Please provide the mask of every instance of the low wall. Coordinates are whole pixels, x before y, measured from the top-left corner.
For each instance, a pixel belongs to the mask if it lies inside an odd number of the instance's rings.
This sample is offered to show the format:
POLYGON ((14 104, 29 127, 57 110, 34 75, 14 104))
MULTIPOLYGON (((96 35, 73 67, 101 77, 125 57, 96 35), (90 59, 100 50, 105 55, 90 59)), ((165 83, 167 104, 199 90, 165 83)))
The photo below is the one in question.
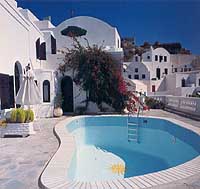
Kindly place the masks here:
POLYGON ((161 102, 165 103, 166 108, 174 111, 178 113, 184 113, 185 115, 189 115, 189 117, 193 117, 200 120, 200 98, 187 97, 175 96, 161 96, 155 95, 153 96, 149 96, 159 101, 163 101, 161 102))

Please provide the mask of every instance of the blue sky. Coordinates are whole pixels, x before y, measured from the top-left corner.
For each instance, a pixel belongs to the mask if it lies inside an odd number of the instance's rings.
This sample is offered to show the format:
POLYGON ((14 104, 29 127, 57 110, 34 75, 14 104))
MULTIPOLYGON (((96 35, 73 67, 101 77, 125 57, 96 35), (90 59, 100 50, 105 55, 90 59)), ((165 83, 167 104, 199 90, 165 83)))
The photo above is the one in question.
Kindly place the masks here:
POLYGON ((42 18, 50 15, 52 18, 52 24, 57 25, 66 19, 70 17, 70 11, 71 9, 75 10, 75 16, 85 15, 99 18, 118 28, 121 37, 136 37, 136 44, 140 45, 145 41, 153 42, 157 41, 164 42, 181 42, 182 46, 191 50, 195 54, 200 54, 200 0, 18 0, 18 6, 30 9, 38 18, 42 19, 42 18))

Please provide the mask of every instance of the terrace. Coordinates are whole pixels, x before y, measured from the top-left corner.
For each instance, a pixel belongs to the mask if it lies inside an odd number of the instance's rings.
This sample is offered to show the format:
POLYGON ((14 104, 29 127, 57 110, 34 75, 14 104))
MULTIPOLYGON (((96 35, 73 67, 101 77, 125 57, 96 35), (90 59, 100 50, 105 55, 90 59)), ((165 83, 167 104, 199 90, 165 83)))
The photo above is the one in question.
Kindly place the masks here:
MULTIPOLYGON (((32 136, 25 138, 6 138, 0 139, 1 141, 0 145, 2 150, 0 156, 0 165, 1 175, 0 184, 2 189, 8 189, 12 188, 19 189, 25 189, 29 188, 34 189, 39 189, 38 183, 39 177, 44 168, 47 164, 56 151, 59 145, 59 142, 56 137, 53 133, 53 129, 55 125, 67 117, 62 117, 60 118, 56 118, 42 119, 34 122, 34 126, 36 129, 40 125, 41 129, 37 135, 32 136)), ((159 188, 163 189, 167 188, 174 189, 187 189, 192 188, 196 189, 200 187, 200 174, 196 174, 196 175, 167 184, 151 188, 159 188)), ((194 120, 161 110, 152 110, 144 113, 147 116, 153 116, 166 117, 176 119, 192 125, 199 128, 200 127, 199 122, 194 120)))

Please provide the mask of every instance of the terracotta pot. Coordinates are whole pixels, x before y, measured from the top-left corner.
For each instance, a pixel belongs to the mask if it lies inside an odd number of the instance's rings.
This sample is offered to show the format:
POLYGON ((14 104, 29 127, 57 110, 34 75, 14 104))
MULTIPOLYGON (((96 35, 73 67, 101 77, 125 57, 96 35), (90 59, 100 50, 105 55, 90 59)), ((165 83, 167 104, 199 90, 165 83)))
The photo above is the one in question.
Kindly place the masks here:
POLYGON ((62 108, 58 107, 56 108, 54 108, 54 113, 53 111, 54 117, 61 117, 63 114, 63 112, 62 108))

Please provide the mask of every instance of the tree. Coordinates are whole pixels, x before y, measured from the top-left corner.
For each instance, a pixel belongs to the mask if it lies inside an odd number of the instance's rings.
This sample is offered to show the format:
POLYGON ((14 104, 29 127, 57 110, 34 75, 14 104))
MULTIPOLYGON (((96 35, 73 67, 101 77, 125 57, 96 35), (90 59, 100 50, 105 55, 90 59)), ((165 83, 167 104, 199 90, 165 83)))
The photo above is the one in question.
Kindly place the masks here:
POLYGON ((65 55, 64 60, 64 64, 59 65, 59 71, 64 74, 67 71, 71 70, 73 74, 72 75, 73 81, 78 85, 84 90, 86 91, 87 97, 87 102, 90 101, 94 102, 101 108, 102 101, 110 105, 118 111, 122 111, 124 109, 125 103, 126 89, 126 85, 121 74, 121 67, 112 56, 108 53, 102 50, 102 48, 95 45, 91 47, 87 41, 87 47, 82 46, 76 38, 72 38, 74 39, 74 48, 68 50, 63 54, 65 55))

